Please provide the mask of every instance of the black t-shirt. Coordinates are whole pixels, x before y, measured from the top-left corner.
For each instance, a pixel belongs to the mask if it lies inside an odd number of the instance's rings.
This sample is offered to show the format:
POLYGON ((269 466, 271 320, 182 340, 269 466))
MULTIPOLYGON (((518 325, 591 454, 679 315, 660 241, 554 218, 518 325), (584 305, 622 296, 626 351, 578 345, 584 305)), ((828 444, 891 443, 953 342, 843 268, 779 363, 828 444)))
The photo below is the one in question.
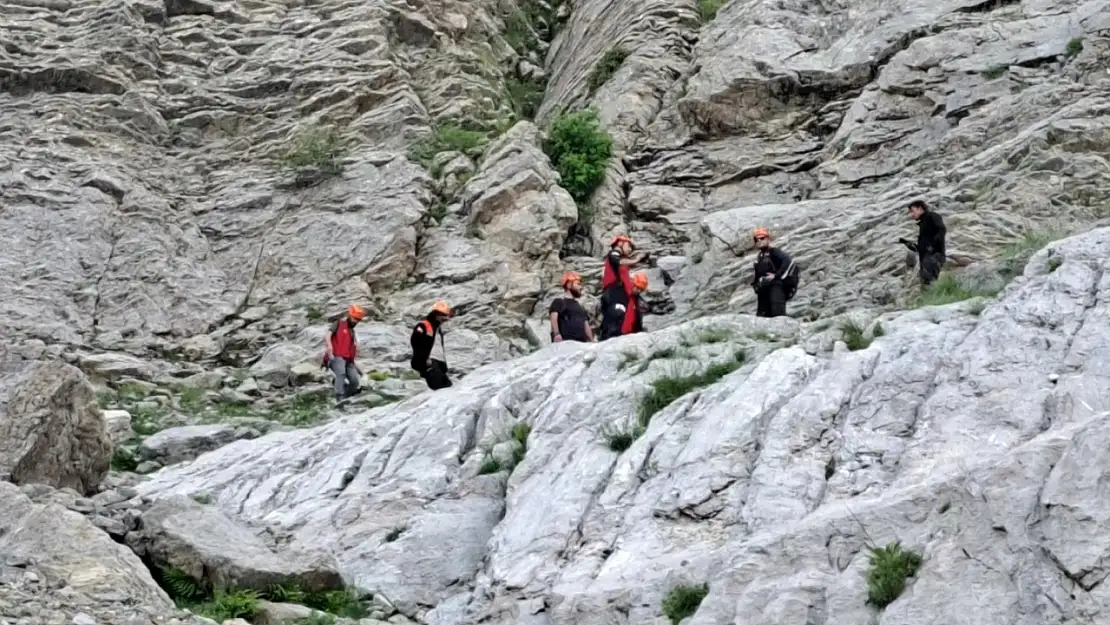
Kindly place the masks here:
POLYGON ((588 341, 585 328, 588 318, 586 311, 576 300, 569 298, 559 298, 552 301, 548 312, 558 314, 558 321, 559 333, 565 341, 579 341, 584 342, 588 341))

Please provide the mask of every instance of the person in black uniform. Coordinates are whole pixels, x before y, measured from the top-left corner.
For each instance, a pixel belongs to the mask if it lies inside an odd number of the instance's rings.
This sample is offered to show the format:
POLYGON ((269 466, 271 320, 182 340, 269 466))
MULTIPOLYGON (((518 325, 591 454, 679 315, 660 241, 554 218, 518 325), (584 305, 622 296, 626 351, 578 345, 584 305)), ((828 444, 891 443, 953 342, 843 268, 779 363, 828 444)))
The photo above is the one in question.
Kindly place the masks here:
POLYGON ((448 376, 449 371, 446 360, 445 349, 441 327, 446 320, 454 315, 446 301, 437 301, 430 312, 415 325, 411 336, 410 343, 413 351, 410 366, 424 378, 429 388, 435 390, 452 386, 452 383, 448 376), (436 338, 439 344, 437 349, 436 338))
POLYGON ((576 272, 565 272, 560 283, 565 291, 563 297, 553 300, 549 308, 549 316, 551 327, 551 338, 553 342, 571 341, 590 342, 594 340, 587 313, 578 301, 582 293, 581 277, 576 272))
POLYGON ((796 274, 793 261, 790 256, 780 249, 771 245, 771 236, 768 229, 760 227, 753 230, 753 240, 759 251, 754 265, 753 280, 751 284, 757 295, 757 317, 770 317, 787 316, 786 303, 793 295, 792 289, 797 285, 791 282, 796 274))
POLYGON ((946 250, 945 246, 946 228, 942 217, 928 207, 923 200, 915 200, 908 205, 909 216, 918 224, 918 235, 916 243, 906 238, 900 238, 899 242, 918 255, 918 274, 921 281, 922 287, 927 287, 938 278, 941 270, 946 260, 946 250))

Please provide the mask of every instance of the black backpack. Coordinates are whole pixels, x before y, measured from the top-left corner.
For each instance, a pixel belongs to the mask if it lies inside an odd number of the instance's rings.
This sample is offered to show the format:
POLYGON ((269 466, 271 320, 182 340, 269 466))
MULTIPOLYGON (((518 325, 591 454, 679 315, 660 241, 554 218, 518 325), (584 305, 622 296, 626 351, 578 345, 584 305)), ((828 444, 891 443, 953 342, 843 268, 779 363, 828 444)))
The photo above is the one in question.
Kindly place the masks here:
POLYGON ((783 289, 787 301, 791 300, 797 292, 800 279, 800 269, 797 264, 792 260, 786 271, 782 280, 783 289))

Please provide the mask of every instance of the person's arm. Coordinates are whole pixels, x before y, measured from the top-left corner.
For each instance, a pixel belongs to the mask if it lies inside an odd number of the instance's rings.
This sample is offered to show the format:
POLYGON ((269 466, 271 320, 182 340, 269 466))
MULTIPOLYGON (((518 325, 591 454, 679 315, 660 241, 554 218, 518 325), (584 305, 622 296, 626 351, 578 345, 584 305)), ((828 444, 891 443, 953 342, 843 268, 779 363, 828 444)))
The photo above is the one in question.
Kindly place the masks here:
POLYGON ((943 218, 937 213, 930 212, 931 219, 933 223, 934 231, 934 237, 931 243, 934 251, 938 252, 943 250, 946 236, 946 227, 943 218))
POLYGON ((793 261, 790 255, 778 248, 772 248, 770 253, 775 269, 775 279, 781 281, 786 275, 793 261))
POLYGON ((333 350, 332 337, 337 329, 338 327, 338 321, 330 326, 324 338, 325 348, 325 357, 330 360, 333 356, 334 351, 333 350))
POLYGON ((561 300, 557 299, 551 302, 549 309, 549 318, 551 330, 551 337, 553 342, 560 342, 562 339, 559 328, 558 322, 559 316, 562 311, 562 304, 561 300))
POLYGON ((592 328, 588 318, 584 321, 585 330, 585 334, 588 341, 592 342, 597 341, 593 334, 592 328))

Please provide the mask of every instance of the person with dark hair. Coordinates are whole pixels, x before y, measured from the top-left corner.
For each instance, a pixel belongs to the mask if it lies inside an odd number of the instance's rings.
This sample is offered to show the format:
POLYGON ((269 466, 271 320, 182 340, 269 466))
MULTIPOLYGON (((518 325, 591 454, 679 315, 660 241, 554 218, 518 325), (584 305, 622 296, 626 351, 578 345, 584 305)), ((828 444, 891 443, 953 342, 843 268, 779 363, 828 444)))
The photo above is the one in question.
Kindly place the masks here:
POLYGON ((553 300, 549 308, 549 319, 551 327, 551 338, 553 342, 571 341, 590 342, 594 340, 587 313, 578 301, 582 294, 581 276, 575 272, 565 272, 560 283, 564 290, 563 297, 553 300))
POLYGON ((415 325, 409 342, 413 351, 410 363, 411 368, 419 373, 430 389, 436 390, 453 386, 448 376, 449 371, 446 360, 444 341, 441 329, 444 323, 453 316, 453 311, 447 302, 441 300, 434 303, 431 311, 415 325), (438 350, 436 344, 437 336, 439 340, 438 350))
POLYGON ((919 199, 911 202, 908 206, 909 217, 918 224, 918 234, 916 243, 906 238, 900 238, 899 242, 918 255, 918 274, 923 287, 927 287, 938 278, 941 270, 946 260, 946 250, 945 246, 946 228, 942 217, 937 213, 929 208, 925 202, 919 199))

